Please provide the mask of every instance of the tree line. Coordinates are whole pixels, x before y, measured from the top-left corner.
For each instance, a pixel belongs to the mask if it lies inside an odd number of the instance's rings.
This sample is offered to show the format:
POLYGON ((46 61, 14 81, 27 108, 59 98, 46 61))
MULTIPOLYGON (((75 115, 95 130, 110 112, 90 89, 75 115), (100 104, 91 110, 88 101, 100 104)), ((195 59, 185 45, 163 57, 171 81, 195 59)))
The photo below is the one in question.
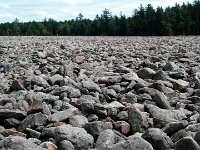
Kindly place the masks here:
POLYGON ((154 8, 150 3, 145 7, 141 6, 137 9, 135 9, 131 17, 127 17, 121 13, 120 16, 113 15, 108 9, 103 10, 102 14, 96 16, 94 20, 84 18, 84 17, 81 13, 74 19, 62 21, 57 21, 51 18, 47 19, 46 18, 42 21, 38 22, 34 21, 26 22, 20 22, 17 18, 11 23, 0 23, 0 36, 17 36, 15 35, 31 36, 29 35, 44 36, 54 35, 67 36, 69 35, 73 36, 77 35, 82 36, 86 35, 93 36, 151 36, 158 36, 181 35, 200 35, 200 0, 196 0, 192 3, 183 3, 182 5, 176 4, 174 6, 165 8, 160 7, 154 8))

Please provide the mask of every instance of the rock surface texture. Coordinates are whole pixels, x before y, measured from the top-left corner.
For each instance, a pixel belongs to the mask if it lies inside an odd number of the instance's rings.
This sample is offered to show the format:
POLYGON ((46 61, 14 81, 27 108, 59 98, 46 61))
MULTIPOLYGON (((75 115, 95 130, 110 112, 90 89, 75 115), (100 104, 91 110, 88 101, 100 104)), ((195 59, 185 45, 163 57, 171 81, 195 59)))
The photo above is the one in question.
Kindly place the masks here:
POLYGON ((200 150, 200 46, 200 36, 192 37, 108 37, 19 37, 0 37, 0 146, 0 150, 132 150, 200 150))

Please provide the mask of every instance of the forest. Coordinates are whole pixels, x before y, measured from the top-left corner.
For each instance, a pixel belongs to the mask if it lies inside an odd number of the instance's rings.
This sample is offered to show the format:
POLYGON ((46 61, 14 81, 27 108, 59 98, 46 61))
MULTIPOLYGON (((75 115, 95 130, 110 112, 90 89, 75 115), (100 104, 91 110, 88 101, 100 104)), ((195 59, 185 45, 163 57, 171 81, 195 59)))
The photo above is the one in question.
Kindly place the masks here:
POLYGON ((113 15, 107 8, 103 10, 102 14, 96 16, 93 20, 85 18, 81 13, 74 19, 62 21, 57 21, 52 18, 46 19, 46 18, 42 21, 38 22, 34 21, 26 22, 21 22, 16 18, 13 22, 1 23, 0 26, 0 35, 3 36, 42 36, 57 36, 55 35, 64 36, 167 36, 190 35, 200 35, 200 0, 196 0, 192 3, 184 3, 180 5, 176 3, 174 6, 165 8, 160 7, 154 8, 150 3, 145 7, 141 5, 139 8, 134 10, 132 16, 128 17, 123 14, 122 12, 120 16, 113 15))

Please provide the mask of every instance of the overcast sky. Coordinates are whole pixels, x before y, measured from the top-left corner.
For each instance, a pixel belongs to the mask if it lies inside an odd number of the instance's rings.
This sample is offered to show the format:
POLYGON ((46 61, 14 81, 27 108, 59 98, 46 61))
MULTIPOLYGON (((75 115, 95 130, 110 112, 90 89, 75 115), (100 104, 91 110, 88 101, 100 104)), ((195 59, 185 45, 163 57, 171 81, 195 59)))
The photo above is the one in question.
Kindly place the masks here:
POLYGON ((57 20, 57 21, 62 20, 66 20, 71 19, 77 17, 80 12, 85 16, 83 17, 93 19, 97 14, 101 14, 105 8, 109 9, 113 15, 120 15, 120 12, 130 17, 134 9, 138 8, 141 4, 145 6, 150 3, 156 8, 158 6, 166 7, 167 6, 172 6, 176 3, 182 4, 184 2, 193 2, 193 0, 0 0, 0 22, 10 22, 17 18, 21 21, 30 21, 34 20, 39 21, 43 20, 45 18, 53 18, 57 20))

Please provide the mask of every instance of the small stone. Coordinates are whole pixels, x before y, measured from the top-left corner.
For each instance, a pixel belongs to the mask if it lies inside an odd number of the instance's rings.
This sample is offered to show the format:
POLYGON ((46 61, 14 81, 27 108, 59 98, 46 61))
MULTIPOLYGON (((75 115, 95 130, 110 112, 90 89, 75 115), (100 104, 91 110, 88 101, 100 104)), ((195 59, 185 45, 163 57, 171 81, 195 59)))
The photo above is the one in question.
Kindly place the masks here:
POLYGON ((93 137, 89 134, 87 133, 85 129, 76 127, 72 127, 71 125, 65 125, 57 127, 56 127, 54 131, 54 135, 56 142, 60 142, 64 140, 68 140, 69 141, 73 144, 75 149, 80 150, 87 150, 93 147, 94 141, 93 137))
POLYGON ((26 117, 21 123, 18 128, 18 131, 23 131, 27 128, 30 128, 44 125, 45 123, 46 125, 47 117, 47 116, 41 113, 35 113, 37 114, 32 114, 26 117))
POLYGON ((145 68, 140 70, 137 72, 137 74, 138 76, 143 79, 152 79, 156 73, 155 71, 149 68, 145 68))
POLYGON ((153 118, 158 119, 161 121, 161 120, 165 122, 166 123, 168 123, 174 121, 178 121, 176 120, 180 121, 186 118, 187 118, 185 114, 182 111, 178 110, 171 110, 161 109, 158 107, 151 104, 145 104, 145 108, 147 111, 153 118))
POLYGON ((165 85, 162 81, 158 81, 149 86, 151 88, 157 89, 159 92, 162 92, 166 94, 173 93, 174 91, 174 90, 170 88, 165 86, 165 85))
POLYGON ((78 55, 80 56, 76 56, 75 61, 77 64, 82 64, 85 60, 85 56, 84 56, 78 55))
POLYGON ((193 124, 189 125, 186 127, 186 131, 197 132, 199 129, 200 131, 200 123, 196 123, 198 124, 193 124))
POLYGON ((34 138, 28 138, 28 142, 29 141, 35 144, 40 145, 41 143, 42 142, 38 139, 34 138))
POLYGON ((42 101, 34 101, 30 106, 29 105, 27 109, 26 107, 26 111, 28 114, 37 113, 43 110, 43 108, 42 101))
POLYGON ((90 91, 96 91, 100 93, 101 93, 101 90, 99 86, 93 82, 91 81, 81 81, 82 86, 90 91))
POLYGON ((69 119, 69 123, 74 127, 83 127, 87 122, 88 124, 88 119, 85 117, 81 115, 74 115, 76 116, 71 116, 69 119))
POLYGON ((200 144, 200 131, 199 131, 195 134, 194 139, 198 144, 199 146, 200 144))
POLYGON ((48 142, 44 142, 39 145, 39 147, 45 148, 49 150, 58 150, 58 147, 54 144, 52 142, 46 141, 48 142))
POLYGON ((186 77, 187 74, 186 74, 185 70, 181 68, 182 69, 179 69, 173 72, 170 72, 168 73, 171 78, 179 79, 182 78, 186 77))
POLYGON ((120 97, 120 101, 121 103, 125 102, 133 104, 137 102, 137 95, 131 92, 127 92, 129 93, 124 94, 121 96, 120 97))
POLYGON ((67 48, 62 44, 61 43, 60 48, 63 50, 67 48))
POLYGON ((113 124, 114 128, 118 130, 119 131, 124 134, 128 134, 129 133, 131 128, 129 123, 128 123, 124 121, 115 121, 117 122, 113 122, 113 124))
POLYGON ((4 127, 0 125, 0 134, 4 132, 5 128, 4 127))
POLYGON ((51 76, 48 81, 50 81, 48 82, 52 85, 58 84, 56 85, 64 85, 65 82, 63 76, 59 75, 60 74, 56 74, 52 76, 51 76))
POLYGON ((112 89, 106 89, 103 93, 107 99, 108 96, 110 98, 108 99, 116 98, 117 97, 117 93, 112 89))
POLYGON ((35 130, 29 128, 25 128, 27 129, 25 130, 28 134, 29 135, 33 138, 35 138, 39 139, 41 134, 41 133, 35 130))
POLYGON ((98 120, 98 116, 94 114, 89 114, 87 118, 88 119, 88 123, 89 122, 97 121, 98 120))
POLYGON ((12 84, 10 88, 12 90, 17 90, 15 91, 21 90, 25 90, 25 89, 22 83, 18 80, 14 80, 12 83, 12 84))
POLYGON ((48 53, 42 52, 38 52, 37 55, 39 58, 46 58, 47 54, 48 53))
POLYGON ((100 133, 96 142, 95 148, 98 149, 105 149, 109 146, 116 143, 118 138, 118 140, 122 140, 124 139, 120 137, 114 132, 110 129, 106 129, 108 130, 105 130, 100 133))
POLYGON ((35 144, 23 137, 17 136, 12 136, 5 138, 6 139, 0 141, 0 149, 3 150, 16 150, 31 149, 44 150, 44 149, 39 147, 39 146, 35 144))
POLYGON ((135 107, 132 107, 128 109, 128 120, 131 126, 132 131, 133 133, 140 132, 144 132, 148 127, 148 122, 146 116, 145 117, 139 109, 135 107))
POLYGON ((179 67, 173 62, 167 62, 165 66, 163 68, 164 70, 169 71, 175 71, 179 69, 179 67))
POLYGON ((100 84, 113 85, 113 84, 120 83, 122 79, 122 77, 120 76, 105 76, 101 78, 98 80, 99 85, 100 84))
POLYGON ((151 144, 144 140, 143 138, 139 137, 132 137, 131 139, 127 140, 123 140, 115 144, 109 145, 107 149, 105 150, 154 150, 151 144))
POLYGON ((147 129, 145 133, 142 135, 142 139, 143 138, 151 144, 155 150, 170 150, 172 148, 173 144, 172 140, 160 129, 156 128, 151 128, 147 129))
POLYGON ((189 82, 185 81, 181 79, 177 79, 179 80, 175 80, 177 81, 173 83, 175 91, 176 90, 177 90, 185 92, 188 86, 189 86, 189 82))
POLYGON ((50 86, 46 80, 39 76, 33 76, 31 80, 31 84, 34 85, 42 86, 42 87, 46 88, 50 86))
POLYGON ((166 97, 164 93, 160 92, 157 90, 156 90, 155 94, 153 96, 154 98, 153 99, 160 108, 166 109, 170 109, 171 107, 167 97, 166 97))
POLYGON ((193 138, 188 136, 189 137, 185 137, 179 140, 175 145, 175 150, 200 150, 200 146, 198 144, 193 138))
POLYGON ((189 136, 189 135, 186 131, 185 129, 182 129, 174 133, 171 137, 172 141, 175 143, 176 142, 184 137, 189 136))
POLYGON ((26 137, 26 134, 15 130, 16 129, 5 129, 2 133, 3 136, 6 137, 13 135, 11 136, 17 136, 26 137))
POLYGON ((123 80, 128 81, 135 81, 136 79, 136 82, 139 78, 138 75, 134 72, 130 71, 132 72, 122 75, 123 80))
POLYGON ((121 104, 121 103, 117 101, 114 101, 112 102, 108 104, 107 103, 107 107, 115 108, 119 109, 123 109, 125 106, 121 104))
POLYGON ((44 137, 54 137, 54 129, 55 131, 56 127, 49 127, 47 128, 43 128, 41 136, 42 135, 44 137))
POLYGON ((10 118, 21 119, 26 117, 27 115, 28 114, 24 111, 16 110, 2 109, 0 109, 0 118, 5 118, 3 119, 10 118))
POLYGON ((70 141, 66 140, 64 140, 60 142, 58 146, 59 149, 62 150, 75 150, 73 145, 70 141))
POLYGON ((88 100, 86 101, 85 101, 80 104, 81 108, 82 111, 91 112, 91 113, 94 112, 94 106, 95 102, 93 101, 88 100))
POLYGON ((113 127, 111 122, 93 121, 95 122, 89 122, 84 125, 84 128, 89 134, 94 135, 92 136, 96 138, 102 131, 109 129, 112 129, 113 127))
POLYGON ((116 116, 118 120, 120 120, 127 121, 128 119, 128 112, 126 111, 120 111, 116 116))
POLYGON ((9 118, 4 120, 4 125, 8 128, 16 127, 22 122, 20 120, 13 118, 9 118))
POLYGON ((167 135, 171 135, 176 132, 179 131, 179 130, 184 128, 185 127, 184 123, 180 122, 171 122, 169 123, 165 126, 162 128, 163 132, 167 133, 167 135))
POLYGON ((59 111, 51 115, 49 115, 48 120, 51 122, 55 122, 64 121, 68 119, 72 116, 76 115, 77 111, 77 109, 75 108, 71 108, 61 111, 59 111))

